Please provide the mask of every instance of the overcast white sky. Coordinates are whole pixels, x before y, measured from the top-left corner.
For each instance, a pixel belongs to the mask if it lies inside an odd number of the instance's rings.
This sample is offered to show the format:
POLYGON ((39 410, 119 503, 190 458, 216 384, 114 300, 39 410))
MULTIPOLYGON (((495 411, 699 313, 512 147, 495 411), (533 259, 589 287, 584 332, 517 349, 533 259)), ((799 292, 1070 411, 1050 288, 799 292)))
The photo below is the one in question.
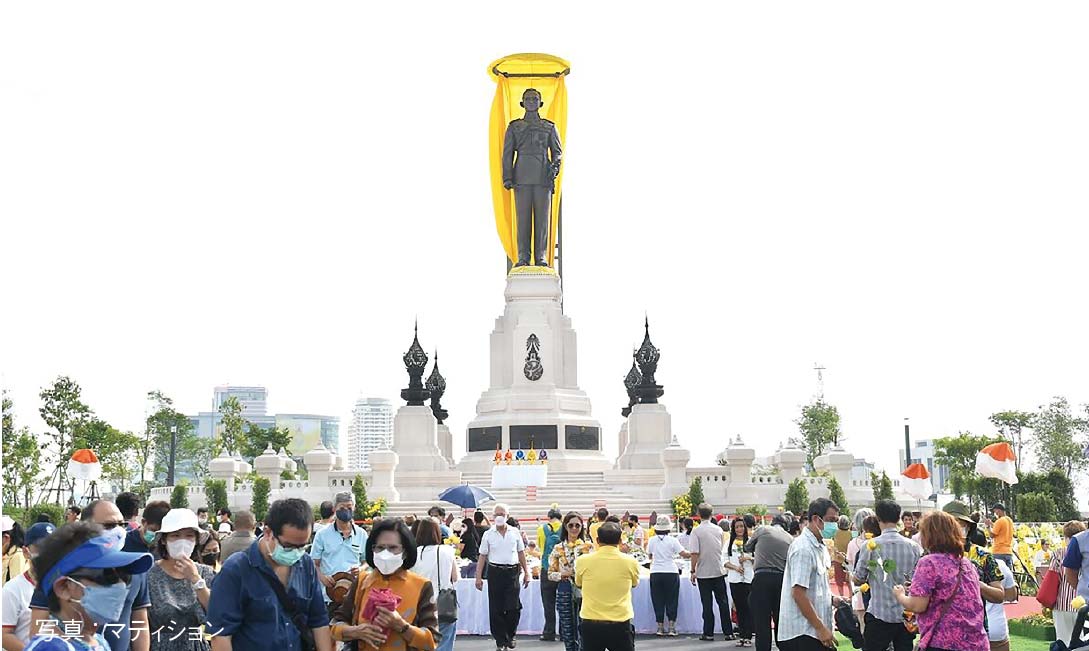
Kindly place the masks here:
POLYGON ((553 53, 571 60, 565 182, 566 309, 579 335, 580 385, 591 397, 610 454, 615 454, 625 373, 648 311, 675 433, 701 465, 738 433, 765 455, 796 430, 792 420, 816 390, 814 362, 826 365, 826 395, 840 410, 850 450, 894 469, 906 415, 917 438, 990 429, 986 417, 996 409, 1034 408, 1056 394, 1089 403, 1086 282, 1089 73, 1086 2, 708 3, 679 10, 677 3, 54 3, 5 3, 0 11, 0 233, 3 309, 0 367, 22 422, 39 428, 37 392, 60 373, 75 377, 97 414, 121 428, 140 428, 148 389, 163 389, 186 412, 209 409, 216 383, 267 385, 271 411, 327 413, 346 417, 359 394, 397 398, 416 314, 424 347, 439 347, 457 450, 488 377, 488 335, 501 309, 504 265, 488 188, 486 124, 494 86, 484 68, 500 55, 530 50, 553 53))

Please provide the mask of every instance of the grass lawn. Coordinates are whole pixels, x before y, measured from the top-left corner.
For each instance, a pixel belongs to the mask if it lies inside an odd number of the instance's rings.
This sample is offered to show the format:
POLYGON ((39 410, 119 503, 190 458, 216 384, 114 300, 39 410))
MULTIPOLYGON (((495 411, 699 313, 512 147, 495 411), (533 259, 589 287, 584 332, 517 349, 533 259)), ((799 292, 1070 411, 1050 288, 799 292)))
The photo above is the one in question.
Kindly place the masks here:
MULTIPOLYGON (((1011 651, 1048 651, 1051 642, 1033 639, 1017 636, 1011 636, 1010 641, 1010 647, 1011 651)), ((852 649, 851 642, 837 632, 836 636, 839 649, 852 649)))

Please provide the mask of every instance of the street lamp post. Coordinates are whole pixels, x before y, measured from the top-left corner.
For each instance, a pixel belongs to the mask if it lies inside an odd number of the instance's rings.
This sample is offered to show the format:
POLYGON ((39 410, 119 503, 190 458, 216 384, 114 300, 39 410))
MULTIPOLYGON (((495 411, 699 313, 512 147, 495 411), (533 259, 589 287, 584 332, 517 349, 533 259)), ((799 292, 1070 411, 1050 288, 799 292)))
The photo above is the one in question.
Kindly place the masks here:
POLYGON ((171 436, 167 482, 167 485, 174 486, 175 480, 175 463, 176 443, 177 425, 175 424, 170 426, 171 436))

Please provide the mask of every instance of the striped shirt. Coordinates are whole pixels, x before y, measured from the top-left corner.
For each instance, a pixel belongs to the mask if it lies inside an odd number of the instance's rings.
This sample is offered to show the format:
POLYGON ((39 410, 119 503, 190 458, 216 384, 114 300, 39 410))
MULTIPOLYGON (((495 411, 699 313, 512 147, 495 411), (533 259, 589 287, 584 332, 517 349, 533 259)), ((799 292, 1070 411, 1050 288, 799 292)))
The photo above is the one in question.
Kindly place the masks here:
POLYGON ((831 564, 830 554, 823 542, 815 536, 809 528, 805 527, 800 535, 789 547, 780 602, 780 616, 778 620, 778 640, 783 641, 802 636, 817 638, 816 630, 803 615, 794 600, 792 587, 799 586, 807 589, 807 596, 819 618, 828 629, 833 629, 833 612, 828 574, 831 564))
POLYGON ((868 612, 881 621, 889 623, 899 623, 903 621, 903 608, 895 598, 891 590, 894 585, 901 585, 910 580, 922 552, 918 545, 902 535, 894 527, 884 529, 879 537, 863 542, 856 563, 855 575, 861 581, 869 583, 871 594, 868 612), (873 550, 868 549, 868 541, 877 544, 873 550))
POLYGON ((1051 563, 1048 569, 1055 570, 1059 575, 1059 588, 1057 594, 1057 600, 1053 610, 1071 612, 1070 603, 1077 597, 1077 588, 1066 581, 1064 575, 1064 569, 1063 564, 1067 548, 1065 546, 1056 550, 1052 555, 1051 563))

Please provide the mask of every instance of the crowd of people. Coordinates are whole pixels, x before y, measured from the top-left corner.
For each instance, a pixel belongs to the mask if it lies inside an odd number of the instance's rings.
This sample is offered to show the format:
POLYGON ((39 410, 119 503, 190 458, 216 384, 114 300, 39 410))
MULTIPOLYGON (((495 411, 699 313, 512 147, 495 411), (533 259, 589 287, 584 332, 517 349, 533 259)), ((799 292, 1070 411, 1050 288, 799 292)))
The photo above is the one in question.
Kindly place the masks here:
MULTIPOLYGON (((868 651, 907 651, 915 645, 936 651, 1004 651, 1010 648, 1003 603, 1017 597, 1012 558, 1013 523, 1003 505, 995 505, 993 521, 983 521, 958 500, 925 515, 903 511, 894 501, 881 501, 846 518, 830 499, 815 499, 803 515, 781 514, 759 525, 754 516, 716 517, 710 504, 699 504, 696 517, 679 520, 653 514, 645 530, 639 517, 597 509, 588 517, 553 506, 529 536, 503 503, 460 520, 435 505, 425 517, 381 518, 365 524, 354 520, 354 495, 342 491, 320 505, 316 519, 309 503, 298 499, 276 500, 260 523, 249 511, 183 509, 156 500, 141 507, 132 493, 66 510, 64 523, 38 522, 26 529, 3 517, 3 651, 185 651, 333 651, 334 647, 392 650, 453 651, 458 626, 457 581, 467 579, 488 596, 490 630, 498 651, 516 649, 523 591, 537 578, 544 612, 541 641, 562 641, 566 651, 626 651, 635 648, 633 590, 646 577, 659 637, 676 636, 682 579, 698 591, 702 617, 701 640, 734 640, 737 646, 800 651, 833 647, 835 628, 868 651)), ((1089 532, 1076 520, 1063 526, 1064 545, 1049 556, 1050 567, 1064 576, 1054 615, 1060 636, 1072 629, 1076 597, 1089 598, 1089 532)))

